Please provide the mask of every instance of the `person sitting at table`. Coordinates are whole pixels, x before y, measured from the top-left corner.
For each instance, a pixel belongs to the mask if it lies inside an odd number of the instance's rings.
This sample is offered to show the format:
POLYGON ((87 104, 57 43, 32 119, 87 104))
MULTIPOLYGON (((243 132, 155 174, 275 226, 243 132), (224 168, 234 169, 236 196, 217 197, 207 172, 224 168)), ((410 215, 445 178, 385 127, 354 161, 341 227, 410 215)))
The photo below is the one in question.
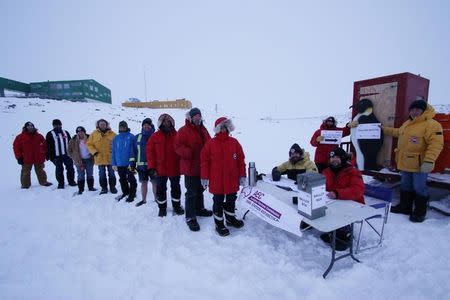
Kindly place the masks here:
MULTIPOLYGON (((365 205, 364 198, 364 190, 365 188, 361 172, 350 163, 350 156, 346 151, 339 147, 334 147, 329 155, 329 166, 321 173, 325 176, 326 182, 326 194, 328 198, 339 200, 351 200, 365 205)), ((343 251, 347 249, 348 245, 351 241, 351 226, 348 225, 337 230, 336 231, 336 250, 343 251)), ((331 243, 331 233, 326 233, 321 235, 322 240, 327 243, 331 243)))
POLYGON ((291 146, 289 153, 289 160, 276 167, 272 168, 272 177, 273 181, 280 181, 282 175, 286 174, 288 178, 292 180, 297 181, 297 175, 307 172, 318 172, 317 166, 310 160, 309 153, 306 152, 296 143, 291 146))

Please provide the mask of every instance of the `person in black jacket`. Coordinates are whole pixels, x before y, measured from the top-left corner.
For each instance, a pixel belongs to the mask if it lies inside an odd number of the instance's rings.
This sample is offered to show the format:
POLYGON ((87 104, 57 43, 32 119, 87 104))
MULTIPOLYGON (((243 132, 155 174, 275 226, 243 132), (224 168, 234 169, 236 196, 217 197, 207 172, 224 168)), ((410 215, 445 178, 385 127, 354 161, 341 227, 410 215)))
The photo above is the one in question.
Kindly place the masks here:
POLYGON ((66 168, 66 172, 68 184, 71 186, 78 186, 74 179, 74 170, 73 163, 72 159, 68 155, 68 143, 71 137, 68 131, 62 129, 62 122, 58 119, 54 119, 52 123, 53 129, 46 134, 46 140, 48 149, 46 159, 52 161, 55 166, 55 176, 58 183, 58 189, 64 189, 64 165, 66 168))

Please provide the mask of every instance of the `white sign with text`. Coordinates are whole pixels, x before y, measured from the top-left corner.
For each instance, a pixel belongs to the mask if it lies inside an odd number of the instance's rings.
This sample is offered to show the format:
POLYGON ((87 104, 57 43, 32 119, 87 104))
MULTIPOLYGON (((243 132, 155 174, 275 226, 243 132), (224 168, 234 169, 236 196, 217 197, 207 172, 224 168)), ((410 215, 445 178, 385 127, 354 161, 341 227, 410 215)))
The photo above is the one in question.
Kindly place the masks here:
POLYGON ((323 144, 335 144, 340 145, 343 133, 343 131, 339 130, 321 130, 321 136, 325 137, 324 138, 320 143, 323 144))
POLYGON ((356 139, 380 139, 381 133, 381 124, 379 123, 369 123, 365 124, 359 124, 356 128, 356 139))

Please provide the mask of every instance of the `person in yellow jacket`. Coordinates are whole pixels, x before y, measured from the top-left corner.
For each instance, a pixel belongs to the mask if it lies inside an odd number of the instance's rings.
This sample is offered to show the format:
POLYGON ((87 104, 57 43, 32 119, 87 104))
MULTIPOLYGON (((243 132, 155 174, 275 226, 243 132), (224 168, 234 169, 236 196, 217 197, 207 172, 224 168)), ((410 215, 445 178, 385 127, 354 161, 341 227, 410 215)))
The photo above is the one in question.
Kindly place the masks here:
POLYGON ((426 214, 428 198, 427 181, 428 174, 433 170, 435 162, 443 148, 443 130, 440 123, 432 119, 435 115, 434 108, 423 100, 415 100, 409 107, 409 119, 403 123, 400 128, 384 127, 383 130, 384 134, 398 138, 397 148, 395 150, 397 167, 401 172, 401 182, 400 203, 390 209, 392 213, 398 213, 410 215, 410 221, 415 222, 423 222, 426 214))
POLYGON ((116 177, 111 163, 112 157, 112 141, 116 134, 116 133, 112 131, 107 121, 103 119, 99 119, 96 124, 96 129, 91 134, 88 139, 87 144, 89 151, 93 156, 95 165, 97 165, 99 170, 99 181, 101 188, 100 194, 106 194, 108 191, 107 186, 107 182, 109 182, 110 190, 111 194, 116 194, 117 190, 115 186, 116 184, 116 177), (108 181, 106 175, 106 169, 108 172, 108 181))
POLYGON ((289 179, 296 181, 297 179, 297 175, 307 172, 318 172, 318 169, 314 162, 311 161, 309 157, 309 153, 306 152, 296 143, 291 146, 289 153, 289 160, 276 167, 272 168, 272 177, 273 181, 279 181, 282 175, 286 174, 289 179))

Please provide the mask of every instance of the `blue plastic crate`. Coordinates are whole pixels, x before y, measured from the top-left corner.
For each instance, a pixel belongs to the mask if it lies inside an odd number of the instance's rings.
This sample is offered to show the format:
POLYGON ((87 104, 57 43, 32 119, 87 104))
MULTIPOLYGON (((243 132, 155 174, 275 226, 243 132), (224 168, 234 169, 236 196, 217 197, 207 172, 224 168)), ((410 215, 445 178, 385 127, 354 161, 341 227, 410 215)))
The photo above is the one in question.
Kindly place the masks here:
POLYGON ((393 194, 392 188, 383 187, 381 186, 376 186, 365 183, 365 190, 364 194, 371 197, 384 200, 384 201, 391 202, 392 200, 392 192, 393 194))

